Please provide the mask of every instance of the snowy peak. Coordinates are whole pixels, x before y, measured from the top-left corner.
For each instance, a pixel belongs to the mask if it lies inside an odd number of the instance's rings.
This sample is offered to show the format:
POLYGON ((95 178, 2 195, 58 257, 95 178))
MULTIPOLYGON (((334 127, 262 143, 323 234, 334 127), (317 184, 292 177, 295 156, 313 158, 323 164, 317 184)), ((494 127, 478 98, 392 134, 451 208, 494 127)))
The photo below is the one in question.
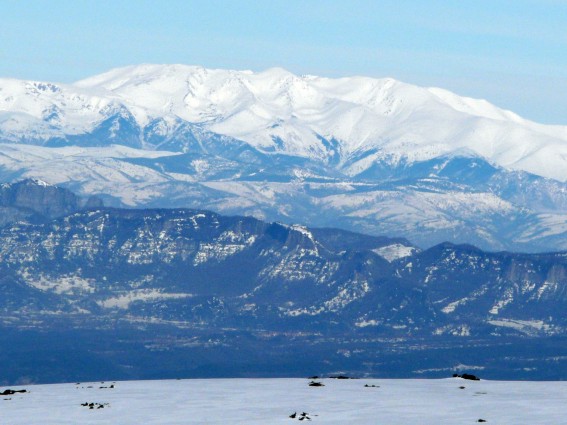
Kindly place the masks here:
POLYGON ((280 68, 273 68, 260 72, 213 69, 183 65, 140 65, 116 69, 69 85, 0 79, 0 139, 7 142, 49 145, 100 145, 116 144, 153 149, 175 137, 180 125, 196 126, 211 133, 235 139, 267 154, 277 153, 304 158, 335 167, 349 175, 361 173, 380 160, 399 161, 422 161, 462 151, 469 151, 495 164, 565 181, 567 172, 567 127, 536 124, 481 100, 462 97, 442 89, 418 87, 388 78, 349 77, 334 79, 309 75, 299 76, 280 68), (179 124, 161 127, 160 139, 147 140, 148 128, 157 122, 179 124))
POLYGON ((25 143, 43 144, 54 138, 86 133, 91 131, 93 127, 116 109, 120 108, 120 104, 106 92, 97 90, 86 91, 74 86, 49 83, 45 82, 9 80, 0 80, 0 131, 3 141, 25 143))
MULTIPOLYGON (((78 82, 74 85, 85 88, 102 88, 116 93, 150 109, 154 100, 165 101, 170 106, 176 103, 175 98, 186 100, 195 99, 203 100, 203 96, 212 94, 210 101, 214 104, 229 103, 231 109, 237 108, 232 98, 253 97, 248 99, 282 111, 284 107, 300 109, 316 109, 321 110, 325 103, 333 100, 363 106, 378 114, 389 115, 411 106, 417 106, 439 99, 441 103, 461 112, 476 116, 501 120, 526 121, 511 112, 502 110, 485 101, 461 97, 443 89, 433 88, 424 88, 402 83, 391 78, 377 79, 365 77, 351 77, 335 79, 325 78, 310 75, 298 76, 282 68, 271 68, 262 72, 209 69, 197 66, 177 65, 141 65, 116 69, 78 82)), ((163 101, 152 105, 158 109, 163 106, 163 101)), ((185 102, 185 106, 191 106, 190 102, 185 102)))
POLYGON ((501 109, 491 104, 485 100, 463 97, 457 95, 449 91, 438 88, 429 88, 428 90, 433 94, 439 97, 440 100, 458 111, 466 113, 470 115, 505 121, 513 121, 521 124, 525 124, 528 122, 513 112, 501 109))

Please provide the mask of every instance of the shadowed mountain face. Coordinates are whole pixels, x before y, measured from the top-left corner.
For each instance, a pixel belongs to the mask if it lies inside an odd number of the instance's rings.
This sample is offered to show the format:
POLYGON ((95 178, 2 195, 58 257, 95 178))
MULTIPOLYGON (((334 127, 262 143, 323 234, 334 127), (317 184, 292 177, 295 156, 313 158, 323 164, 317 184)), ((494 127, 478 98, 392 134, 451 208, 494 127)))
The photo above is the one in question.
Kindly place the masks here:
POLYGON ((565 318, 560 314, 566 303, 567 257, 564 253, 538 254, 487 253, 471 246, 442 244, 421 252, 405 240, 368 236, 331 229, 316 229, 263 222, 252 218, 220 216, 212 212, 180 209, 166 210, 138 210, 96 209, 70 215, 39 225, 21 224, 5 227, 1 232, 0 259, 5 278, 40 298, 44 295, 58 300, 56 309, 72 316, 119 317, 143 312, 156 320, 199 321, 205 314, 212 323, 225 326, 237 323, 252 327, 258 321, 280 327, 319 329, 322 323, 338 322, 343 330, 371 329, 379 334, 392 335, 416 334, 429 336, 444 333, 483 334, 488 333, 544 335, 563 334, 565 318))
POLYGON ((102 201, 94 196, 85 200, 66 189, 48 184, 39 180, 27 179, 11 184, 0 184, 0 225, 18 221, 40 222, 59 217, 84 209, 102 206, 102 201))
POLYGON ((0 306, 3 334, 0 356, 14 368, 1 379, 12 381, 24 378, 29 371, 26 364, 37 361, 41 366, 31 380, 61 380, 74 370, 79 375, 82 355, 100 367, 97 380, 114 374, 123 377, 220 376, 281 375, 344 370, 388 376, 443 376, 465 365, 482 368, 488 376, 541 379, 560 376, 567 368, 556 352, 566 332, 567 320, 562 313, 567 305, 567 254, 536 254, 490 253, 471 246, 445 243, 422 251, 403 239, 369 236, 329 228, 319 229, 265 222, 249 217, 229 217, 203 210, 173 209, 135 210, 96 208, 33 224, 11 224, 0 229, 0 306), (30 351, 31 341, 23 337, 31 332, 39 345, 30 351), (65 372, 63 363, 52 356, 58 352, 66 353, 65 372), (16 347, 17 356, 11 356, 7 347, 16 347), (557 367, 550 373, 551 361, 557 367))

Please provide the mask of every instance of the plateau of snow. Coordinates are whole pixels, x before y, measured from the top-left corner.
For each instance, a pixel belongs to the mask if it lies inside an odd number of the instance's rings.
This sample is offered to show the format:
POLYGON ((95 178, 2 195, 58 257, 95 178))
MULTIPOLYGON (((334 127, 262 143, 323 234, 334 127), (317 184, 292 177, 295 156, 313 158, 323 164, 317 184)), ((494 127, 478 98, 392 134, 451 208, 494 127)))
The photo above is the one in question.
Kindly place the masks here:
POLYGON ((99 424, 295 424, 304 412, 309 416, 303 422, 326 424, 381 424, 398 425, 431 424, 472 424, 484 421, 488 424, 511 425, 525 424, 552 425, 564 423, 567 412, 567 382, 532 382, 470 381, 457 378, 437 380, 390 380, 376 379, 342 380, 324 379, 324 387, 309 387, 306 379, 220 379, 198 380, 144 381, 42 385, 25 386, 29 392, 5 396, 0 401, 0 413, 3 423, 14 425, 42 424, 73 425, 80 423, 99 424), (97 403, 105 407, 91 409, 83 403, 97 403), (294 413, 298 415, 294 418, 289 417, 294 413))

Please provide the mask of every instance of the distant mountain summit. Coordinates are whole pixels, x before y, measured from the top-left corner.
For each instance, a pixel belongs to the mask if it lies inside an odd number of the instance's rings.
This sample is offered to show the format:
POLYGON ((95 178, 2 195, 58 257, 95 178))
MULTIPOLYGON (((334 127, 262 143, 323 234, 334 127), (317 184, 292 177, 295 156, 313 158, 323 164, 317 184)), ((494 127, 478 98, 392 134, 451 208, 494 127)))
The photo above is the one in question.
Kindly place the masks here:
POLYGON ((482 100, 461 97, 442 89, 417 87, 390 79, 355 77, 334 79, 312 76, 298 76, 277 67, 261 72, 204 69, 200 67, 180 65, 141 65, 117 69, 71 84, 0 79, 0 181, 13 182, 23 178, 36 178, 71 189, 83 196, 97 195, 113 206, 205 208, 228 214, 253 215, 257 218, 322 227, 341 227, 352 231, 405 237, 425 247, 447 240, 458 243, 472 243, 484 248, 541 251, 567 248, 567 127, 540 125, 482 100))
POLYGON ((223 70, 181 65, 141 65, 117 69, 69 85, 0 79, 1 138, 5 141, 34 144, 99 146, 113 143, 140 148, 190 148, 185 128, 189 123, 207 131, 241 140, 262 152, 286 154, 333 164, 347 175, 354 176, 366 170, 378 159, 420 161, 468 150, 498 165, 564 181, 567 177, 567 166, 561 156, 567 154, 567 127, 542 125, 531 122, 482 100, 461 97, 443 89, 418 87, 391 79, 356 77, 334 79, 312 76, 298 76, 278 67, 261 72, 223 70))

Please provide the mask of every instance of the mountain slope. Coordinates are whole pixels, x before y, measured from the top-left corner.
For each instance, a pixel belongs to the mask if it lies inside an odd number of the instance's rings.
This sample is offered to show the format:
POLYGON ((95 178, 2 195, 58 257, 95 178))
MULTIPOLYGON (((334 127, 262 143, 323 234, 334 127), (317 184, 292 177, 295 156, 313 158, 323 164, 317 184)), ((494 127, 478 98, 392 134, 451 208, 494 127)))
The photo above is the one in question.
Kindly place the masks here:
POLYGON ((332 229, 316 229, 265 222, 245 217, 227 217, 205 211, 180 209, 140 210, 94 209, 79 212, 38 225, 19 223, 0 229, 0 263, 5 277, 12 277, 12 286, 60 297, 55 309, 81 315, 146 314, 161 320, 195 320, 197 316, 219 324, 249 323, 255 316, 275 326, 294 327, 293 321, 300 318, 303 328, 320 327, 322 318, 334 317, 340 325, 355 329, 362 323, 380 324, 380 333, 396 332, 394 325, 404 328, 412 323, 413 334, 433 335, 446 325, 455 326, 460 321, 472 332, 482 334, 490 321, 515 321, 542 324, 534 330, 549 334, 562 334, 567 323, 560 313, 567 302, 567 258, 564 253, 538 254, 487 253, 467 245, 442 244, 422 252, 403 239, 379 238, 332 229), (170 305, 165 311, 157 307, 170 305))
POLYGON ((313 227, 336 227, 377 235, 402 236, 425 248, 446 241, 469 243, 491 250, 546 251, 567 249, 566 227, 567 184, 521 172, 510 172, 490 164, 478 157, 444 157, 420 163, 400 163, 394 166, 377 162, 364 178, 351 179, 333 170, 289 157, 262 154, 257 151, 242 149, 229 150, 231 146, 215 139, 210 148, 217 147, 215 154, 148 151, 117 146, 102 148, 50 148, 21 145, 0 145, 0 180, 11 181, 21 178, 40 178, 75 191, 84 197, 95 195, 104 200, 106 205, 136 207, 180 207, 205 208, 226 214, 252 215, 258 218, 292 223, 301 222, 313 227))
POLYGON ((149 145, 154 146, 176 137, 176 132, 188 122, 215 133, 241 140, 264 152, 276 152, 330 163, 337 155, 339 164, 352 164, 344 170, 351 176, 366 170, 369 152, 374 160, 382 158, 407 158, 413 161, 428 159, 466 149, 499 165, 561 180, 567 179, 562 160, 566 151, 567 127, 538 125, 483 101, 460 97, 444 90, 421 88, 393 80, 358 77, 331 79, 312 76, 298 76, 278 68, 261 72, 214 70, 182 65, 142 65, 118 69, 69 85, 11 80, 0 80, 1 135, 5 141, 59 144, 81 143, 86 145, 116 143, 139 148, 156 136, 162 139, 149 145), (335 141, 336 145, 330 145, 323 140, 335 141))
POLYGON ((539 125, 483 101, 461 97, 440 89, 418 87, 388 79, 358 77, 335 79, 295 75, 278 68, 262 72, 214 70, 182 65, 143 65, 118 69, 70 85, 0 79, 0 171, 0 181, 11 182, 32 177, 71 189, 83 196, 97 195, 113 206, 206 208, 227 214, 251 215, 268 221, 298 222, 317 227, 339 227, 357 232, 404 237, 426 248, 445 241, 474 244, 491 250, 544 251, 567 249, 567 163, 567 127, 539 125))
POLYGON ((565 253, 541 254, 488 253, 469 245, 442 244, 423 251, 404 240, 370 236, 333 229, 311 229, 302 226, 263 222, 250 217, 229 217, 203 210, 173 209, 135 210, 96 208, 33 224, 18 222, 0 228, 0 360, 9 366, 0 379, 18 379, 55 380, 70 379, 84 368, 85 359, 97 366, 89 379, 104 379, 105 374, 128 378, 176 376, 238 376, 304 374, 313 371, 345 370, 392 376, 444 376, 460 364, 472 365, 495 377, 546 379, 560 376, 567 368, 564 357, 567 322, 562 313, 567 305, 567 257, 565 253))

